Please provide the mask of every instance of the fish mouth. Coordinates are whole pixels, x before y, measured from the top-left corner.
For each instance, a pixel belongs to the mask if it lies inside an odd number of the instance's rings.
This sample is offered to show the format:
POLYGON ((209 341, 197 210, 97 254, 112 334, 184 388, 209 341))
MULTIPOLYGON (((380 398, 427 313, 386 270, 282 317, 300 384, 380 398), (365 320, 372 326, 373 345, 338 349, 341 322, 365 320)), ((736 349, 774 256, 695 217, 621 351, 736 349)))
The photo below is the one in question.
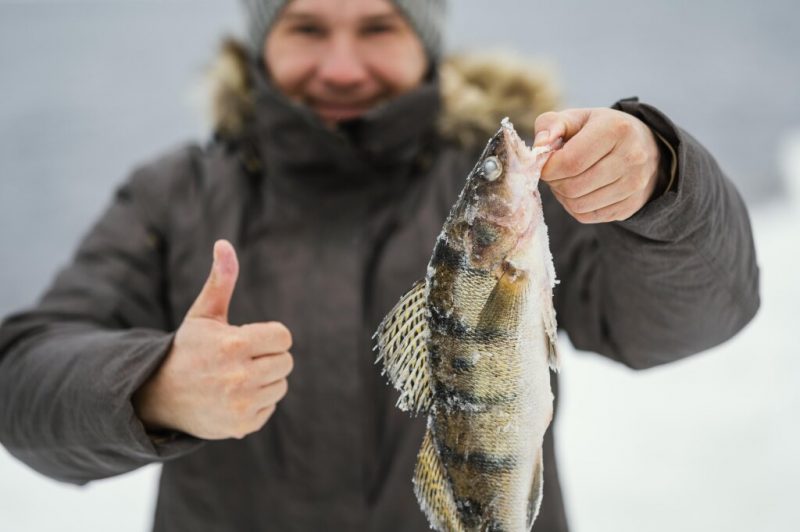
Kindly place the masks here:
POLYGON ((536 212, 541 210, 541 201, 538 188, 541 172, 548 158, 543 156, 558 148, 555 146, 529 147, 516 131, 513 125, 507 118, 502 121, 502 134, 506 150, 507 178, 513 200, 508 213, 502 223, 513 230, 516 237, 511 249, 505 254, 504 262, 517 263, 522 253, 533 238, 539 225, 540 219, 536 212))
POLYGON ((531 148, 520 138, 513 125, 507 118, 502 121, 501 131, 502 142, 505 154, 504 163, 505 168, 504 191, 498 201, 503 208, 492 208, 494 221, 511 229, 518 234, 528 232, 533 207, 531 203, 538 192, 538 184, 542 168, 546 160, 540 156, 551 151, 550 147, 531 148))
POLYGON ((519 136, 510 120, 506 116, 501 123, 503 135, 503 140, 506 147, 508 170, 511 172, 535 177, 534 186, 538 184, 541 168, 539 162, 538 157, 553 150, 550 146, 536 147, 528 147, 524 140, 519 136))

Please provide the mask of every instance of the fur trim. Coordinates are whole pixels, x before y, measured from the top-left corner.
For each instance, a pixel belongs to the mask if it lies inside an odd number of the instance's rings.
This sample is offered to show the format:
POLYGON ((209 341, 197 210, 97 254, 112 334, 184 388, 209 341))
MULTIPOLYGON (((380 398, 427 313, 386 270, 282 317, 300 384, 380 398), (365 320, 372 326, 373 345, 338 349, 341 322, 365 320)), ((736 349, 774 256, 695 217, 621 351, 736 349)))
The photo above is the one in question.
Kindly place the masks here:
POLYGON ((245 45, 232 38, 226 38, 222 42, 219 53, 208 71, 208 77, 210 82, 211 122, 213 129, 217 135, 226 138, 234 138, 239 136, 252 115, 254 103, 252 75, 248 69, 249 53, 245 45))
MULTIPOLYGON (((439 124, 440 132, 447 138, 466 146, 473 146, 483 143, 487 137, 495 133, 502 118, 508 116, 521 134, 532 134, 536 117, 541 113, 555 109, 559 102, 553 74, 544 67, 506 53, 490 55, 456 55, 445 59, 439 68, 444 109, 439 124)), ((232 38, 226 38, 223 42, 215 62, 209 70, 211 85, 211 122, 216 134, 226 138, 234 138, 241 134, 252 115, 253 100, 252 89, 253 83, 247 67, 249 56, 246 46, 232 38)))
POLYGON ((464 145, 473 145, 485 142, 487 137, 495 133, 503 117, 509 117, 521 135, 532 135, 536 118, 541 113, 554 110, 559 104, 553 76, 544 67, 507 53, 498 53, 489 55, 457 55, 446 59, 440 67, 441 88, 445 111, 442 115, 439 126, 441 132, 445 137, 454 139, 464 145))

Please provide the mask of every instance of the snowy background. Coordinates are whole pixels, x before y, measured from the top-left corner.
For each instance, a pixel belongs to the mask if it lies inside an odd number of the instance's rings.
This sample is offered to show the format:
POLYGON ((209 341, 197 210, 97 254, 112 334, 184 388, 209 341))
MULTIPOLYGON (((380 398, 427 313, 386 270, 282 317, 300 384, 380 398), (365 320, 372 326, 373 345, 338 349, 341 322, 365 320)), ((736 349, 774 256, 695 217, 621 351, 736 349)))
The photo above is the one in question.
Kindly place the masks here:
MULTIPOLYGON (((762 309, 752 323, 732 341, 708 352, 665 367, 637 373, 595 355, 565 350, 560 417, 556 430, 570 521, 575 532, 680 531, 780 532, 798 529, 796 499, 800 492, 800 362, 796 331, 800 323, 800 282, 796 273, 800 257, 800 66, 800 5, 795 0, 666 2, 625 0, 554 2, 493 1, 455 0, 449 29, 452 49, 480 48, 511 49, 546 60, 557 67, 569 106, 601 106, 634 94, 659 107, 708 146, 743 193, 751 209, 762 277, 762 309)), ((109 200, 112 191, 134 165, 188 139, 205 138, 197 86, 222 32, 235 33, 241 22, 234 2, 192 0, 0 1, 0 298, 0 317, 33 302, 74 249, 75 244, 109 200)), ((159 470, 157 465, 82 488, 59 484, 30 471, 0 448, 0 532, 81 531, 148 532, 159 470)))

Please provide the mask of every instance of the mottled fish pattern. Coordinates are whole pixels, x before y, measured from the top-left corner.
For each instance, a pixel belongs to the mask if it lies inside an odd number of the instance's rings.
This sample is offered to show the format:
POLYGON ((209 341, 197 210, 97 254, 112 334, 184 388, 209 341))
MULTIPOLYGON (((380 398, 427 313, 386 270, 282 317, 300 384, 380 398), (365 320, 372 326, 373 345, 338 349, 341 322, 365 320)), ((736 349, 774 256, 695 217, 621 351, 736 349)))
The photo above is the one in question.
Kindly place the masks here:
POLYGON ((399 407, 412 413, 427 415, 428 422, 413 478, 413 490, 433 529, 444 531, 518 532, 531 530, 541 503, 543 481, 542 440, 553 416, 549 369, 558 370, 555 312, 552 303, 552 289, 556 282, 538 188, 539 176, 552 148, 528 148, 506 119, 496 134, 492 137, 470 175, 437 240, 425 278, 414 285, 382 322, 376 333, 378 356, 391 383, 400 391, 399 407))

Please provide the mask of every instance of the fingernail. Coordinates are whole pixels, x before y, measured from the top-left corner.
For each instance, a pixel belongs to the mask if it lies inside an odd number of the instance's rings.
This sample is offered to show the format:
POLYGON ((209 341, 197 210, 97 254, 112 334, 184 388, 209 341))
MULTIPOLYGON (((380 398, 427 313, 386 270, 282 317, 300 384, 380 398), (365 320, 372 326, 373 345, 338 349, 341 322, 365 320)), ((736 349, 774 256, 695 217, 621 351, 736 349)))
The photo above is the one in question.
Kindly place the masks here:
POLYGON ((550 132, 547 130, 543 130, 536 134, 534 141, 534 145, 540 145, 546 142, 550 135, 550 132))

